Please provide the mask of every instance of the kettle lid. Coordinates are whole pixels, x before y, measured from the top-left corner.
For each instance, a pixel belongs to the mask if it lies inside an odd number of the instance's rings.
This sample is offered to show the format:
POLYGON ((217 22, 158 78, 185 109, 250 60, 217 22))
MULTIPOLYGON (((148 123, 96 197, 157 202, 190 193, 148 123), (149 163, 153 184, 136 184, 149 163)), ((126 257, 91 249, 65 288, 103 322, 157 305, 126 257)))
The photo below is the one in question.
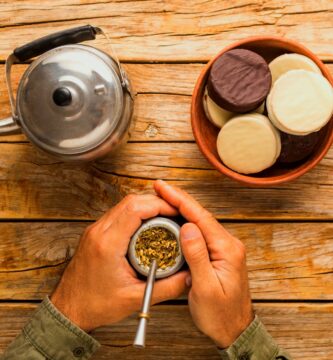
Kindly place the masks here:
POLYGON ((23 130, 29 138, 43 149, 52 153, 68 155, 84 153, 94 148, 105 141, 116 128, 122 117, 124 102, 124 94, 119 75, 119 70, 114 61, 103 52, 89 46, 76 44, 58 47, 43 54, 32 63, 23 75, 18 91, 17 100, 17 114, 23 130))

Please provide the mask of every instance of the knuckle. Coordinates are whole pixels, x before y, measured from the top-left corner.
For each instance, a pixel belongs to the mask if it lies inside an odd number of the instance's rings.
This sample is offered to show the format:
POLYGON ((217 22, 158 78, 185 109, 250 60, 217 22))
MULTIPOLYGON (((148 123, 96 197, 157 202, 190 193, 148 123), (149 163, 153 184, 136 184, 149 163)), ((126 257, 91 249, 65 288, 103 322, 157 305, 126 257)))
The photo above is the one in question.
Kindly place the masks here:
MULTIPOLYGON (((200 263, 207 255, 207 250, 205 247, 201 246, 194 245, 193 247, 192 245, 191 254, 192 262, 195 263, 200 263)), ((195 241, 195 239, 192 240, 195 241)))
POLYGON ((243 242, 237 239, 236 242, 237 245, 236 245, 239 251, 240 251, 245 255, 246 252, 246 248, 243 242))
POLYGON ((95 224, 91 224, 93 225, 89 225, 85 230, 84 233, 84 237, 89 237, 87 238, 93 237, 96 232, 96 228, 95 224))
POLYGON ((235 244, 235 252, 234 254, 237 262, 242 263, 242 264, 246 262, 246 250, 245 246, 241 241, 237 240, 235 244))
POLYGON ((138 195, 134 194, 129 194, 125 196, 124 201, 128 204, 134 203, 137 199, 138 195))
POLYGON ((86 238, 86 243, 91 252, 95 254, 100 255, 105 254, 107 247, 108 243, 109 242, 104 240, 98 227, 94 224, 87 227, 84 234, 84 238, 86 238))
POLYGON ((216 221, 216 219, 214 215, 206 209, 204 208, 202 208, 201 213, 201 221, 207 221, 209 222, 216 221))
POLYGON ((129 201, 126 207, 126 208, 129 213, 138 213, 140 210, 140 205, 137 200, 138 200, 138 197, 136 196, 130 201, 129 201))
POLYGON ((95 237, 92 244, 94 253, 98 256, 101 257, 105 255, 107 251, 108 243, 109 242, 105 241, 101 238, 95 237))

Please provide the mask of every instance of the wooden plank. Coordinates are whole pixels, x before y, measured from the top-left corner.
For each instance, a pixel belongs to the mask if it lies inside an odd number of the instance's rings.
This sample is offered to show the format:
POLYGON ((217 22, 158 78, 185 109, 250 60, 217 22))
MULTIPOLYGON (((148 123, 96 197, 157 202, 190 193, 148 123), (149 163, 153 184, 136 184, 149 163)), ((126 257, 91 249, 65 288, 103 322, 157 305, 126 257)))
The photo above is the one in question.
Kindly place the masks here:
POLYGON ((38 151, 31 144, 22 144, 0 144, 0 191, 2 195, 0 206, 0 218, 7 219, 15 218, 48 219, 75 219, 88 220, 96 218, 128 193, 151 193, 153 179, 164 178, 188 191, 219 218, 230 219, 314 219, 328 220, 333 218, 333 181, 332 176, 333 148, 317 167, 299 179, 288 184, 270 188, 247 188, 223 176, 211 168, 194 143, 154 143, 128 143, 117 153, 95 163, 74 166, 68 163, 61 163, 38 151))
MULTIPOLYGON (((332 270, 333 256, 333 223, 248 223, 240 224, 226 223, 225 225, 231 233, 242 240, 246 244, 251 291, 254 299, 305 300, 314 299, 333 300, 333 274, 332 270)), ((81 235, 88 223, 39 223, 0 223, 0 299, 23 300, 38 300, 51 293, 55 286, 75 248, 81 235)))
MULTIPOLYGON (((256 35, 281 35, 300 41, 324 59, 333 60, 331 24, 332 26, 332 2, 328 0, 317 2, 273 0, 263 2, 239 0, 235 3, 217 0, 210 1, 208 6, 206 1, 199 0, 183 1, 176 0, 164 1, 115 1, 111 2, 99 1, 95 2, 74 0, 69 1, 59 0, 27 1, 2 3, 0 14, 1 27, 0 37, 7 40, 0 45, 0 59, 3 60, 16 47, 39 37, 53 32, 88 23, 104 28, 112 37, 112 41, 117 52, 122 60, 139 61, 206 61, 227 44, 246 37, 256 35)), ((106 49, 106 41, 98 40, 93 44, 106 49)))
MULTIPOLYGON (((216 349, 211 340, 207 338, 197 330, 193 323, 186 305, 161 305, 153 307, 153 315, 149 324, 147 339, 147 346, 144 350, 132 348, 132 344, 137 324, 135 315, 117 324, 95 330, 92 335, 102 344, 101 348, 92 359, 104 360, 115 358, 120 360, 131 359, 153 360, 162 359, 184 360, 189 359, 199 360, 206 359, 220 359, 216 349)), ((269 331, 279 344, 281 346, 290 352, 294 359, 311 360, 315 357, 318 360, 326 360, 333 357, 333 332, 332 328, 333 316, 333 304, 325 304, 294 303, 278 304, 263 304, 255 304, 256 310, 269 331)), ((25 322, 29 319, 36 305, 32 304, 5 304, 0 304, 0 351, 2 352, 20 331, 25 322)))
MULTIPOLYGON (((141 94, 159 95, 163 94, 170 95, 186 95, 191 96, 196 82, 202 69, 203 69, 206 63, 194 64, 148 64, 150 63, 141 64, 121 63, 131 80, 135 92, 141 94)), ((6 85, 5 77, 0 77, 0 118, 8 115, 3 108, 7 105, 6 111, 9 111, 9 102, 6 85)), ((17 86, 21 77, 26 69, 28 68, 28 64, 17 64, 12 67, 12 81, 14 92, 16 92, 17 86)), ((326 65, 333 76, 333 64, 327 63, 326 65)), ((0 72, 4 73, 5 69, 4 64, 0 64, 0 72)))
MULTIPOLYGON (((190 123, 190 111, 191 95, 196 81, 204 65, 202 64, 123 64, 131 79, 135 90, 138 94, 136 98, 134 116, 134 127, 131 134, 131 141, 194 141, 190 123)), ((0 119, 10 115, 10 108, 8 95, 4 77, 0 79, 0 119)), ((15 92, 17 87, 19 80, 28 65, 17 65, 13 67, 13 81, 15 92)), ((0 142, 8 142, 27 141, 24 135, 11 135, 9 136, 0 136, 0 142)), ((328 64, 329 68, 333 74, 333 64, 328 64)), ((4 72, 4 65, 0 65, 0 72, 4 72)))
MULTIPOLYGON (((193 141, 193 136, 189 118, 190 116, 190 109, 191 97, 182 95, 154 94, 138 94, 135 98, 135 105, 133 121, 134 125, 131 131, 130 141, 193 141)), ((7 142, 27 142, 27 138, 21 134, 0 136, 0 143, 7 142)), ((4 114, 3 118, 10 116, 9 102, 5 101, 6 97, 0 97, 0 105, 4 104, 0 112, 4 114)))
MULTIPOLYGON (((192 65, 187 69, 182 65, 160 65, 138 64, 124 64, 124 68, 128 73, 132 81, 134 89, 138 94, 135 99, 134 126, 131 135, 131 141, 193 141, 193 137, 189 119, 191 98, 190 97, 194 84, 199 73, 203 66, 202 64, 192 65), (177 77, 181 83, 175 85, 177 77)), ((10 116, 11 112, 7 89, 4 77, 0 79, 0 119, 10 116)), ((20 78, 28 65, 15 65, 13 68, 13 87, 15 94, 20 78)), ((9 136, 0 136, 0 142, 18 142, 26 141, 25 135, 11 135, 9 136)), ((4 72, 4 65, 0 65, 0 72, 4 72)))

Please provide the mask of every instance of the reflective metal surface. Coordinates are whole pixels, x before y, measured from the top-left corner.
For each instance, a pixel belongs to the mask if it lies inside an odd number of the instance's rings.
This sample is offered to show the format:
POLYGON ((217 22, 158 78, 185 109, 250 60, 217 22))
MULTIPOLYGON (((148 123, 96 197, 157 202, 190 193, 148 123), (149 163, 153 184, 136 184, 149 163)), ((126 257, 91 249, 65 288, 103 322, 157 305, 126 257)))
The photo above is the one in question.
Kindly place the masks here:
POLYGON ((66 45, 47 52, 41 56, 27 69, 20 83, 17 99, 17 113, 23 130, 30 139, 37 145, 50 153, 67 156, 74 155, 81 155, 95 149, 111 137, 113 146, 120 141, 129 125, 131 109, 128 99, 123 99, 128 95, 121 85, 117 65, 112 59, 102 52, 94 48, 83 45, 66 45), (63 105, 56 101, 61 93, 61 88, 65 94, 70 94, 63 105))
POLYGON ((181 269, 185 262, 185 259, 182 252, 180 242, 180 226, 174 221, 170 219, 162 217, 156 217, 151 219, 144 222, 131 238, 128 248, 128 258, 130 263, 136 271, 140 273, 141 275, 148 276, 149 271, 149 267, 141 265, 138 258, 137 259, 135 248, 136 242, 139 237, 140 233, 144 231, 149 228, 156 227, 161 227, 165 228, 174 234, 177 240, 179 249, 179 253, 175 261, 175 264, 165 269, 157 269, 156 274, 156 279, 164 278, 170 276, 174 274, 181 269))
POLYGON ((145 343, 147 328, 147 324, 150 316, 149 311, 151 304, 152 295, 155 281, 157 268, 157 264, 156 260, 153 260, 150 267, 147 279, 141 310, 139 314, 139 322, 135 338, 133 344, 134 347, 138 347, 140 348, 145 347, 145 343))

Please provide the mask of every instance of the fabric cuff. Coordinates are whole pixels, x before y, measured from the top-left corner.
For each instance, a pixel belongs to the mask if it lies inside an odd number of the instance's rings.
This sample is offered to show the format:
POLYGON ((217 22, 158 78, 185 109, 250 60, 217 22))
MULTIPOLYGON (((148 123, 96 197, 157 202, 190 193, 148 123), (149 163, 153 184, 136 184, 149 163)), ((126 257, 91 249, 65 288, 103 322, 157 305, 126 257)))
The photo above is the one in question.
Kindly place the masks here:
POLYGON ((223 360, 248 360, 252 359, 259 360, 270 360, 275 359, 275 357, 278 353, 279 349, 273 338, 269 334, 257 315, 255 318, 249 326, 236 340, 230 347, 224 350, 219 350, 223 360))
POLYGON ((92 355, 100 346, 98 342, 74 324, 67 318, 53 305, 47 296, 40 305, 31 319, 23 329, 23 333, 29 342, 41 353, 48 359, 57 360, 61 360, 65 359, 70 360, 88 360, 92 355))

